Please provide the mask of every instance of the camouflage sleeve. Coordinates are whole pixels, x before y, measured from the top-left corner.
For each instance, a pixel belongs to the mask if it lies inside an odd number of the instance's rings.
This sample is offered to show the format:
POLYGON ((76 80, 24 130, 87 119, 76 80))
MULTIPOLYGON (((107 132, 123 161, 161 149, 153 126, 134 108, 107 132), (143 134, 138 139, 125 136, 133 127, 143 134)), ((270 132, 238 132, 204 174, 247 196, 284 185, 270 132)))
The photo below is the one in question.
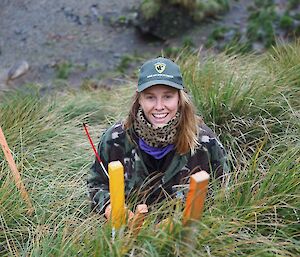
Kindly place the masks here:
MULTIPOLYGON (((91 169, 87 181, 89 197, 90 197, 92 210, 93 210, 101 214, 104 213, 106 207, 109 203, 110 199, 109 192, 109 182, 108 178, 105 173, 97 158, 96 157, 91 169)), ((109 151, 108 146, 106 143, 110 136, 110 129, 108 129, 102 136, 97 150, 100 156, 100 158, 107 172, 108 156, 109 151)))
POLYGON ((200 129, 200 143, 204 145, 207 149, 209 154, 211 168, 215 177, 220 178, 221 178, 224 183, 226 181, 224 180, 228 177, 229 173, 229 169, 227 157, 227 154, 223 146, 216 136, 215 135, 210 128, 205 125, 202 125, 200 129))

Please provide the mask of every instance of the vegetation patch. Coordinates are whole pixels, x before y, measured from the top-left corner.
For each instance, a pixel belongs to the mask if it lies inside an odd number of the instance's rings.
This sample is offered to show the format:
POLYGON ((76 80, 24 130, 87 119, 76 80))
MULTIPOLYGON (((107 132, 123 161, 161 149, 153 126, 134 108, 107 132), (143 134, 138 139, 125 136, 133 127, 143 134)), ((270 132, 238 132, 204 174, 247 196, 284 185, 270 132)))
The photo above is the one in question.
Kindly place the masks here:
POLYGON ((208 17, 214 17, 219 14, 228 10, 229 6, 228 1, 210 0, 212 1, 192 0, 170 0, 166 1, 158 0, 143 0, 139 9, 139 15, 137 21, 137 27, 145 34, 150 34, 160 39, 166 40, 171 37, 177 36, 184 32, 185 30, 191 28, 196 23, 198 23, 208 17))
POLYGON ((299 103, 300 65, 300 41, 291 44, 279 45, 262 55, 246 54, 247 55, 181 52, 176 59, 183 71, 185 85, 196 105, 198 114, 203 116, 206 123, 219 135, 227 150, 231 169, 230 179, 226 187, 221 187, 217 180, 211 179, 202 219, 194 223, 192 231, 181 225, 183 204, 180 200, 168 201, 153 207, 136 238, 127 227, 117 232, 115 239, 111 239, 111 225, 104 217, 91 213, 87 196, 86 177, 94 158, 93 153, 82 127, 83 122, 88 124, 91 136, 96 145, 104 128, 126 115, 135 88, 132 84, 109 91, 103 89, 95 90, 89 87, 78 91, 66 90, 43 96, 37 86, 0 93, 0 123, 33 204, 34 211, 31 216, 27 214, 27 206, 22 200, 12 178, 10 170, 1 151, 0 156, 0 256, 193 256, 298 256, 300 251, 300 144, 299 103), (194 233, 192 243, 185 235, 194 233), (159 219, 166 219, 165 225, 158 223, 159 219))
POLYGON ((279 3, 273 0, 264 0, 262 1, 254 1, 248 8, 248 15, 246 32, 241 31, 237 28, 232 28, 220 27, 215 29, 208 38, 206 45, 211 47, 215 46, 221 51, 248 52, 254 50, 260 52, 273 46, 278 38, 285 41, 294 41, 300 34, 300 24, 298 15, 299 13, 300 3, 298 0, 292 1, 287 1, 284 3, 279 3))

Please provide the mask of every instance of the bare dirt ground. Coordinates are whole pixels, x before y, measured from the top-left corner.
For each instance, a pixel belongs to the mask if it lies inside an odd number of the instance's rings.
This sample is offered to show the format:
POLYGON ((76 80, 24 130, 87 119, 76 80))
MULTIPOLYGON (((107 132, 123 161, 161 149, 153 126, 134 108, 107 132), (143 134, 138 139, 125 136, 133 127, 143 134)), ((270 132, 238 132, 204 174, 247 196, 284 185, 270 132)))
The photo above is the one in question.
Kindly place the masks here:
MULTIPOLYGON (((137 15, 136 10, 141 0, 87 0, 83 1, 71 0, 0 0, 0 78, 5 76, 10 67, 19 61, 26 60, 30 67, 29 71, 22 77, 11 82, 9 86, 19 86, 26 82, 39 83, 47 87, 53 87, 53 82, 57 76, 56 67, 60 64, 66 62, 72 65, 72 69, 68 79, 68 84, 73 87, 79 87, 84 79, 96 79, 100 80, 106 77, 115 70, 126 55, 149 57, 156 57, 165 47, 180 46, 184 38, 189 37, 197 48, 204 43, 209 32, 214 28, 215 24, 207 22, 200 26, 192 28, 182 35, 167 42, 157 41, 149 41, 141 37, 130 21, 137 15)), ((241 0, 233 2, 230 12, 223 16, 224 17, 216 23, 220 24, 245 26, 247 3, 252 1, 241 0)))

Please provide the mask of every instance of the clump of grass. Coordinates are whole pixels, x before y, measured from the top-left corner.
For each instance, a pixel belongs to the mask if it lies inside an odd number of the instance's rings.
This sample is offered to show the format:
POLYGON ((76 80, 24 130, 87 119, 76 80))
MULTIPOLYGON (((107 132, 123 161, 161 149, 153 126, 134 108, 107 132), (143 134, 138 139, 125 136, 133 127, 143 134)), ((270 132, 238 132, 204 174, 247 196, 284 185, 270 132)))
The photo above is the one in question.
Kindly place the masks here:
MULTIPOLYGON (((10 206, 7 212, 3 209, 3 222, 8 223, 0 237, 7 237, 9 241, 5 241, 3 246, 4 252, 15 252, 16 247, 19 251, 20 244, 28 247, 23 251, 31 251, 30 247, 36 247, 27 244, 32 241, 40 240, 50 234, 52 238, 57 238, 56 229, 66 221, 80 217, 86 217, 90 211, 86 196, 85 180, 86 172, 89 168, 93 160, 93 153, 82 127, 82 122, 87 122, 90 127, 97 120, 97 128, 89 129, 96 145, 104 128, 101 124, 108 122, 111 118, 118 119, 117 111, 121 117, 125 101, 120 100, 121 96, 126 99, 126 90, 120 90, 109 96, 107 92, 102 91, 92 92, 74 92, 70 91, 60 94, 44 97, 36 91, 12 91, 1 95, 0 113, 1 119, 1 125, 7 138, 8 143, 14 154, 14 158, 21 173, 24 182, 34 205, 35 213, 30 217, 26 217, 26 206, 20 199, 12 204, 13 198, 20 197, 16 191, 13 195, 14 186, 12 182, 9 187, 3 182, 0 189, 7 197, 2 197, 3 202, 0 206, 10 206), (21 214, 19 229, 14 229, 14 222, 21 214), (9 248, 7 244, 15 237, 14 246, 9 248), (112 103, 108 104, 113 98, 115 103, 115 109, 112 103), (22 238, 18 237, 22 230, 22 238)), ((9 170, 2 160, 4 156, 0 153, 2 171, 9 174, 9 170)), ((37 247, 41 246, 39 241, 37 247)), ((1 176, 1 181, 5 178, 1 176)))
POLYGON ((64 61, 62 62, 58 64, 57 63, 56 70, 56 75, 57 73, 56 77, 59 79, 65 80, 68 79, 68 78, 73 67, 72 63, 71 63, 67 61, 64 61))
POLYGON ((131 67, 136 64, 136 62, 140 61, 142 59, 136 55, 132 55, 126 54, 121 58, 120 62, 116 68, 116 71, 122 74, 126 73, 126 72, 129 68, 133 68, 131 67))
POLYGON ((207 17, 211 17, 215 16, 220 13, 227 11, 229 8, 229 2, 226 0, 221 1, 217 0, 208 1, 196 0, 171 0, 167 1, 157 0, 143 0, 140 7, 141 13, 146 20, 150 20, 158 15, 163 7, 170 6, 178 6, 182 8, 187 10, 190 15, 194 20, 198 22, 202 20, 207 17))
POLYGON ((269 47, 275 43, 275 35, 274 24, 277 18, 277 15, 275 11, 275 6, 272 0, 265 0, 263 1, 255 1, 250 14, 248 18, 247 33, 248 38, 251 42, 258 41, 263 42, 265 47, 269 47))
POLYGON ((146 20, 148 20, 154 17, 159 11, 160 7, 160 3, 159 1, 145 0, 142 3, 140 8, 142 13, 146 20))
MULTIPOLYGON (((189 55, 182 63, 186 80, 186 84, 191 94, 199 112, 204 118, 206 122, 216 130, 217 134, 221 135, 224 142, 230 151, 237 151, 244 154, 248 151, 253 153, 255 144, 265 139, 272 140, 277 136, 283 136, 289 131, 293 133, 297 130, 297 126, 294 121, 292 127, 290 122, 297 120, 296 115, 300 105, 292 105, 292 99, 298 98, 298 90, 289 82, 282 81, 286 76, 282 73, 274 72, 271 74, 269 68, 276 69, 280 63, 271 61, 272 60, 268 54, 265 56, 249 55, 245 56, 217 54, 219 55, 210 55, 206 57, 194 56, 189 55)), ((290 56, 297 54, 297 47, 292 48, 294 49, 290 56)), ((290 71, 293 75, 291 77, 298 77, 297 73, 290 71)), ((299 64, 292 65, 294 71, 299 64)))
POLYGON ((292 41, 297 40, 297 36, 299 35, 299 19, 296 13, 298 1, 287 1, 286 5, 277 1, 269 0, 264 0, 262 1, 253 1, 248 7, 248 17, 246 27, 246 31, 242 31, 237 27, 228 28, 221 26, 214 29, 208 37, 206 44, 207 47, 213 47, 219 51, 223 51, 231 53, 248 53, 252 51, 262 52, 276 45, 276 38, 285 38, 286 41, 292 41))
POLYGON ((24 234, 28 234, 30 230, 31 223, 26 216, 27 216, 27 208, 26 204, 22 200, 20 194, 16 188, 11 175, 8 171, 6 164, 3 159, 0 163, 0 198, 1 196, 0 205, 0 228, 1 226, 0 235, 0 255, 5 256, 7 252, 11 252, 18 256, 19 248, 18 250, 19 245, 26 244, 27 238, 24 234))

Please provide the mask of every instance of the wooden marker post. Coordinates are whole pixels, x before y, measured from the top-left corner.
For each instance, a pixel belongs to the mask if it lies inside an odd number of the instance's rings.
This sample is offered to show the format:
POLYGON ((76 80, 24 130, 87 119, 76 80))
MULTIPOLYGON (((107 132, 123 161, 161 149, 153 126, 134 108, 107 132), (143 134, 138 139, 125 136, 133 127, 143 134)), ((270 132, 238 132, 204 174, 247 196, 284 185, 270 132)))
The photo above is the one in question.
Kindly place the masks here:
POLYGON ((33 210, 33 207, 28 194, 24 185, 21 179, 21 177, 9 148, 5 137, 1 127, 0 125, 0 143, 6 159, 12 172, 13 176, 16 186, 20 192, 22 198, 26 203, 29 209, 28 208, 28 213, 31 214, 33 210))
POLYGON ((208 187, 209 175, 206 171, 201 171, 192 175, 190 179, 190 184, 189 191, 187 195, 186 205, 183 214, 183 225, 187 225, 189 220, 199 220, 201 217, 204 208, 204 204, 207 192, 208 187))
POLYGON ((121 162, 119 161, 113 161, 108 164, 109 182, 110 197, 111 209, 111 216, 113 229, 118 229, 123 225, 125 224, 125 197, 124 174, 124 168, 121 162))

